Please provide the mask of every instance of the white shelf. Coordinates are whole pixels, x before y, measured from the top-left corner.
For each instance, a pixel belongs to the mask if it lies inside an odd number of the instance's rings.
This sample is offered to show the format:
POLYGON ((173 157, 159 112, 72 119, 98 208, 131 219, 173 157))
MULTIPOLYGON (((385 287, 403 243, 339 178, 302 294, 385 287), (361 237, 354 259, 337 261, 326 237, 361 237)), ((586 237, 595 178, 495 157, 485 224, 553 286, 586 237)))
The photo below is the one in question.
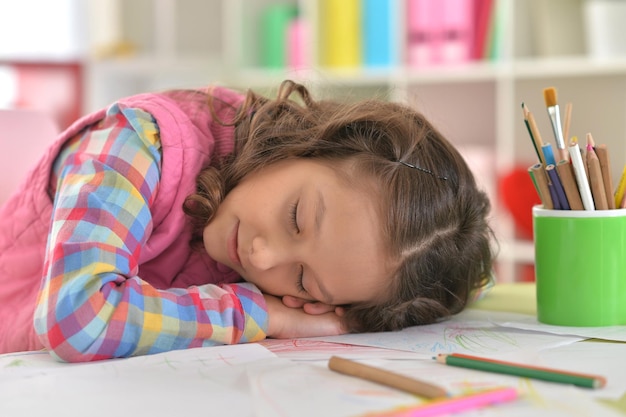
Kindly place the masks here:
POLYGON ((550 78, 559 77, 597 77, 614 75, 618 75, 622 76, 626 74, 626 58, 602 59, 595 59, 584 56, 573 57, 524 59, 516 60, 511 67, 511 76, 518 80, 550 78))
POLYGON ((321 79, 345 84, 364 85, 393 84, 399 82, 415 85, 424 84, 446 84, 480 82, 501 80, 514 82, 518 81, 576 77, 587 77, 596 78, 606 76, 626 76, 626 59, 598 60, 580 56, 578 57, 554 58, 520 59, 509 63, 495 62, 474 62, 448 67, 444 66, 425 68, 399 67, 372 69, 365 68, 333 69, 322 68, 314 69, 284 69, 242 68, 232 75, 232 80, 242 80, 253 85, 265 85, 291 77, 297 79, 321 79))
POLYGON ((221 63, 218 57, 210 57, 202 58, 196 57, 171 59, 167 58, 155 57, 146 55, 140 57, 93 60, 89 65, 104 73, 108 73, 119 76, 130 75, 145 75, 149 76, 156 73, 181 72, 188 71, 209 73, 213 72, 218 74, 221 63))
POLYGON ((256 85, 265 86, 279 82, 287 78, 299 80, 321 80, 332 83, 367 87, 369 86, 407 84, 414 85, 453 84, 460 83, 464 84, 474 82, 495 81, 500 77, 502 72, 499 65, 486 63, 470 63, 466 65, 455 67, 439 67, 418 69, 407 67, 376 69, 361 68, 347 69, 329 69, 325 68, 311 69, 283 69, 245 68, 240 70, 230 78, 236 83, 246 83, 243 85, 256 85))

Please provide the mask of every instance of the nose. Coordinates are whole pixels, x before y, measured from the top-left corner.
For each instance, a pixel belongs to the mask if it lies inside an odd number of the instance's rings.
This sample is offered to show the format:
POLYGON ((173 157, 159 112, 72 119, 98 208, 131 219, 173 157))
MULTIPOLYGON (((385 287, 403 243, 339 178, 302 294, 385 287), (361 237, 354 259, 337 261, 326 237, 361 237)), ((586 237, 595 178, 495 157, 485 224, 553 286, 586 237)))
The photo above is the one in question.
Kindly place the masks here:
POLYGON ((276 267, 284 260, 279 249, 276 245, 270 245, 266 238, 259 236, 253 239, 250 247, 249 260, 252 266, 260 270, 267 270, 276 267))

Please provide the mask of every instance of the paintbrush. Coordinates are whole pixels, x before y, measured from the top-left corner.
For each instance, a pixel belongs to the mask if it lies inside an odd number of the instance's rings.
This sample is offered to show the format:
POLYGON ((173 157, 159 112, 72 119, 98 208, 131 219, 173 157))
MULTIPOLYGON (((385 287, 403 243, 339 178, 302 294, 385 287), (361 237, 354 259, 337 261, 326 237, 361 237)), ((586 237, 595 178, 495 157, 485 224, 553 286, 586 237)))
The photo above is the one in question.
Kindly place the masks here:
POLYGON ((558 106, 556 89, 554 87, 550 87, 543 90, 545 102, 550 119, 559 155, 561 159, 566 159, 568 152, 567 152, 561 124, 560 110, 558 106))

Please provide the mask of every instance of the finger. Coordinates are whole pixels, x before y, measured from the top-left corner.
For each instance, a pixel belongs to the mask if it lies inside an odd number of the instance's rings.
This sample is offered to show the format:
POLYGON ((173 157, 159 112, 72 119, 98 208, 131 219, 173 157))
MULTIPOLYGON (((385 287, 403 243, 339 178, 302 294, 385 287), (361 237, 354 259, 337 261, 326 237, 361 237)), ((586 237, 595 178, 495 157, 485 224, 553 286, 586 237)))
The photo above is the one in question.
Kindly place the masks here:
POLYGON ((282 301, 285 306, 292 308, 302 308, 305 304, 309 302, 310 301, 306 300, 296 297, 287 295, 282 297, 282 301))
POLYGON ((307 314, 316 315, 322 314, 330 312, 335 312, 336 306, 326 304, 317 302, 313 303, 309 302, 303 305, 303 309, 307 314))

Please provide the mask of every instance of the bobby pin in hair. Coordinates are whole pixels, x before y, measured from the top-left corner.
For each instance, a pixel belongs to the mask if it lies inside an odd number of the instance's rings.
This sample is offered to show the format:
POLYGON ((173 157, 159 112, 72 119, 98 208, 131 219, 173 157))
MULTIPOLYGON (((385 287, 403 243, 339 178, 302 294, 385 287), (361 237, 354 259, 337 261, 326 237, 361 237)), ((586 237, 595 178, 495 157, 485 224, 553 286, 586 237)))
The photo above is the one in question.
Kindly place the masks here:
POLYGON ((427 173, 439 179, 445 180, 449 179, 448 178, 444 176, 440 176, 432 172, 431 170, 427 169, 402 161, 397 161, 401 164, 414 169, 427 173))

